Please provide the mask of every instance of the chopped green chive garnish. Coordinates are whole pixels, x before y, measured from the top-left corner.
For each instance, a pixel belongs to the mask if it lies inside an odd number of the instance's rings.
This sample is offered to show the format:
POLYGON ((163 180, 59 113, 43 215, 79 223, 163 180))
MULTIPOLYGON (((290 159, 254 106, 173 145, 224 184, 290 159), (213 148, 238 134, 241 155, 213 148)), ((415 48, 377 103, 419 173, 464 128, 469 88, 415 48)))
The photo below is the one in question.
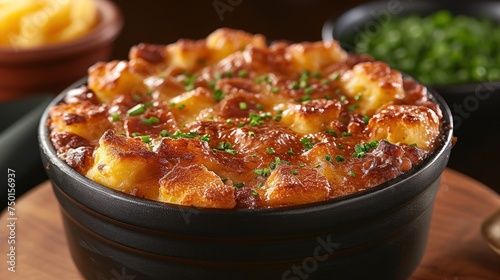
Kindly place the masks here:
POLYGON ((299 84, 299 88, 305 88, 309 85, 308 84, 307 80, 301 80, 299 84))
POLYGON ((323 97, 327 100, 332 100, 333 98, 331 96, 327 95, 323 97))
POLYGON ((195 85, 193 84, 189 84, 185 86, 185 90, 188 91, 190 91, 194 89, 195 87, 195 85))
POLYGON ((304 91, 305 94, 310 94, 314 92, 314 88, 312 87, 308 87, 310 88, 306 88, 304 91))
POLYGON ((336 138, 338 137, 337 133, 332 129, 330 128, 326 130, 326 134, 327 133, 336 138))
POLYGON ((254 196, 258 196, 258 193, 256 191, 252 191, 251 194, 254 196))
POLYGON ((221 181, 225 184, 227 182, 227 178, 221 178, 221 181))
POLYGON ((361 94, 357 95, 354 97, 355 102, 356 101, 358 101, 362 99, 363 95, 361 94))
POLYGON ((337 144, 337 147, 340 149, 344 149, 343 145, 341 144, 337 144))
POLYGON ((276 114, 279 115, 283 113, 283 110, 276 110, 276 114))
POLYGON ((141 140, 145 143, 150 143, 151 140, 149 135, 143 135, 145 136, 140 136, 141 140))
POLYGON ((234 184, 234 187, 240 189, 238 188, 242 188, 244 185, 244 183, 237 183, 239 184, 234 184))
POLYGON ((341 97, 340 95, 340 100, 341 102, 345 102, 347 99, 347 97, 343 95, 341 97))
POLYGON ((298 175, 298 171, 296 170, 291 170, 291 173, 296 176, 298 175))
POLYGON ((257 186, 257 188, 261 188, 265 185, 263 183, 259 183, 257 186))
POLYGON ((137 132, 133 132, 131 135, 134 137, 137 137, 141 135, 141 134, 137 132))
POLYGON ((120 119, 120 114, 116 113, 112 114, 111 113, 111 117, 113 121, 119 121, 120 119))
POLYGON ((149 119, 145 118, 143 118, 142 117, 141 122, 146 125, 151 126, 154 124, 158 124, 160 120, 158 118, 154 117, 150 117, 149 119))
POLYGON ((233 77, 233 73, 229 71, 227 71, 226 73, 225 71, 225 76, 229 78, 233 77))
POLYGON ((310 101, 311 99, 311 97, 309 96, 305 96, 303 97, 298 101, 305 103, 310 101))
POLYGON ((268 148, 266 149, 267 153, 271 154, 275 154, 275 150, 272 148, 268 148))
POLYGON ((332 162, 332 157, 330 155, 326 155, 325 158, 325 160, 329 161, 327 162, 332 162))
POLYGON ((208 84, 209 87, 213 89, 214 89, 216 84, 215 81, 210 81, 208 84))
POLYGON ((244 122, 239 122, 238 125, 238 127, 242 127, 246 125, 245 124, 244 122))
POLYGON ((239 108, 242 110, 246 110, 248 107, 246 102, 240 102, 239 104, 239 108))
POLYGON ((290 89, 295 90, 299 89, 299 83, 297 81, 293 81, 290 85, 290 89))
POLYGON ((367 124, 368 124, 370 119, 371 119, 370 116, 366 115, 364 115, 363 118, 364 123, 367 124))
POLYGON ((217 102, 221 101, 225 96, 225 94, 221 91, 223 90, 218 89, 214 91, 213 95, 213 99, 217 102))
POLYGON ((180 110, 184 109, 186 105, 184 104, 180 104, 178 107, 179 111, 180 110))
POLYGON ((275 162, 271 162, 270 165, 270 169, 273 170, 276 168, 276 163, 275 162))
POLYGON ((202 136, 198 139, 206 142, 210 142, 210 135, 206 134, 202 136))
POLYGON ((233 124, 233 120, 231 119, 229 119, 225 121, 227 122, 225 123, 229 124, 233 124))
POLYGON ((145 108, 145 109, 149 108, 153 106, 153 103, 152 102, 148 102, 144 104, 145 108))
POLYGON ((274 120, 277 122, 281 121, 282 117, 283 116, 276 116, 275 115, 274 120))
POLYGON ((215 79, 221 79, 223 77, 221 73, 215 73, 214 76, 215 79))
POLYGON ((312 74, 312 77, 315 78, 320 78, 321 77, 321 73, 320 72, 316 72, 312 74))
POLYGON ((356 176, 355 172, 351 170, 350 172, 349 170, 349 176, 354 177, 356 176))
POLYGON ((175 107, 176 103, 175 102, 171 102, 169 105, 169 107, 175 107))
POLYGON ((271 172, 269 168, 265 168, 263 169, 256 169, 255 168, 254 173, 259 176, 265 177, 269 176, 271 172))
POLYGON ((252 131, 249 131, 248 134, 250 137, 254 137, 255 135, 256 134, 252 131))
POLYGON ((271 90, 272 93, 278 93, 280 89, 278 88, 280 87, 272 87, 271 90))
POLYGON ((240 70, 239 69, 238 76, 241 77, 247 77, 248 73, 248 71, 244 69, 240 70))
POLYGON ((331 82, 327 79, 322 79, 320 83, 323 85, 327 85, 331 82))
POLYGON ((153 91, 148 91, 147 90, 146 95, 151 96, 153 93, 153 91))
POLYGON ((408 145, 411 147, 417 147, 417 143, 412 143, 408 145))
POLYGON ((230 149, 226 149, 225 152, 230 153, 228 154, 235 155, 237 153, 236 150, 230 149))
POLYGON ((300 141, 304 146, 306 149, 307 150, 311 150, 314 145, 315 144, 311 138, 304 137, 306 138, 302 138, 300 141))
POLYGON ((342 132, 342 137, 348 137, 353 135, 349 132, 342 132))
POLYGON ((353 112, 359 108, 360 106, 359 104, 355 104, 351 106, 347 109, 351 112, 353 112))
POLYGON ((374 149, 378 147, 379 141, 375 140, 368 143, 364 143, 358 144, 354 147, 354 152, 352 156, 352 157, 357 158, 362 158, 372 149, 374 149))
POLYGON ((256 109, 260 110, 264 110, 264 106, 261 104, 256 104, 256 109))
POLYGON ((145 105, 143 104, 137 104, 137 105, 128 110, 127 113, 130 116, 137 116, 145 112, 145 105))
POLYGON ((339 155, 336 156, 336 161, 339 162, 344 162, 345 160, 343 156, 339 155))
POLYGON ((295 155, 295 151, 294 153, 293 149, 290 148, 287 152, 287 154, 291 155, 295 155))
POLYGON ((340 78, 340 74, 337 72, 332 73, 329 77, 330 79, 335 81, 339 79, 340 78))
POLYGON ((133 97, 134 100, 138 102, 140 102, 142 99, 140 95, 136 94, 134 94, 133 97))
POLYGON ((301 168, 305 167, 307 165, 303 163, 302 163, 298 166, 301 168))
POLYGON ((162 130, 160 134, 162 137, 167 137, 169 134, 167 130, 162 130))

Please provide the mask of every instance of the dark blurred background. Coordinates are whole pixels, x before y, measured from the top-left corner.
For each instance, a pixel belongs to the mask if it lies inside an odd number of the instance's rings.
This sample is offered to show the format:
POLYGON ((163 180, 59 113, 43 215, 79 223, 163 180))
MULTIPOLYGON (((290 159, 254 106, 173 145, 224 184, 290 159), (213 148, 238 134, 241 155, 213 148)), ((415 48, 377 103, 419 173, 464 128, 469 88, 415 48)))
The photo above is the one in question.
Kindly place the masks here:
MULTIPOLYGON (((260 33, 266 36, 269 40, 280 39, 295 41, 312 41, 321 40, 321 33, 322 27, 326 20, 332 17, 337 17, 350 8, 371 1, 361 0, 342 1, 320 0, 277 0, 273 1, 253 0, 161 1, 145 0, 139 1, 115 1, 121 8, 125 17, 125 25, 122 33, 116 42, 116 46, 113 55, 113 59, 127 59, 129 47, 142 42, 165 44, 174 42, 181 38, 199 39, 205 37, 214 30, 221 27, 227 27, 241 29, 253 33, 260 33)), ((490 116, 480 108, 464 120, 455 134, 459 139, 452 153, 451 160, 449 166, 478 180, 500 193, 500 186, 495 173, 500 165, 496 162, 500 155, 500 150, 493 141, 500 138, 498 116, 490 116)))

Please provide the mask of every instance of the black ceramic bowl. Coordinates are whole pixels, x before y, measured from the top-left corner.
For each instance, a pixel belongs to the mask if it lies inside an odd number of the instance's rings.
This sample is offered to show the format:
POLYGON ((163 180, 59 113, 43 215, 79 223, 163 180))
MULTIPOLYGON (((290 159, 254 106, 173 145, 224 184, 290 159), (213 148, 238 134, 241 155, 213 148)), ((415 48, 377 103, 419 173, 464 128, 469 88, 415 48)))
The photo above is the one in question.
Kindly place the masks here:
MULTIPOLYGON (((440 10, 447 10, 456 15, 464 15, 474 17, 488 18, 500 25, 500 2, 452 1, 443 0, 439 1, 421 0, 417 1, 403 0, 391 0, 389 1, 372 2, 358 6, 344 13, 339 17, 334 17, 326 21, 323 27, 322 34, 323 40, 337 40, 341 42, 342 47, 348 51, 354 51, 354 47, 359 41, 362 36, 377 36, 377 32, 394 17, 403 17, 407 15, 417 14, 426 16, 440 10)), ((441 94, 451 107, 455 122, 455 128, 459 127, 469 118, 472 113, 478 114, 496 114, 495 110, 500 103, 500 81, 470 84, 437 85, 432 87, 441 94)))
MULTIPOLYGON (((131 196, 100 185, 79 174, 58 158, 49 138, 49 131, 46 125, 49 108, 60 102, 66 96, 64 91, 49 106, 42 117, 39 129, 40 148, 44 164, 59 202, 71 254, 82 275, 89 279, 282 279, 406 279, 416 269, 425 251, 434 198, 438 188, 440 175, 446 166, 451 148, 451 114, 444 101, 434 93, 432 97, 440 106, 445 116, 441 146, 419 166, 402 176, 366 191, 325 202, 302 206, 275 209, 231 210, 201 209, 157 202, 131 196)), ((80 87, 85 81, 81 81, 70 88, 80 87)))

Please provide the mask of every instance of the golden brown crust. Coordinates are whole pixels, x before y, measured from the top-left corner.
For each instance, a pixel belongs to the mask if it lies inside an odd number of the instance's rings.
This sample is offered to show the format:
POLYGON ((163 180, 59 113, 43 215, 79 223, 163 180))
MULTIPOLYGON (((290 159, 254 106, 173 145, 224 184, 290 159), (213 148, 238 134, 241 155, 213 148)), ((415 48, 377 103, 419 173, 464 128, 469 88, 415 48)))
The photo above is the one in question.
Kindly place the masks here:
POLYGON ((208 208, 254 208, 291 206, 323 201, 370 188, 410 170, 434 150, 440 132, 442 116, 438 106, 427 98, 426 88, 411 80, 407 79, 384 63, 376 62, 366 55, 347 55, 336 42, 321 42, 294 44, 282 42, 267 46, 264 37, 230 29, 220 29, 200 41, 182 40, 168 46, 141 44, 131 49, 130 60, 96 64, 90 69, 88 86, 73 91, 62 104, 52 108, 50 115, 51 138, 60 157, 79 172, 99 183, 130 194, 164 202, 208 208))

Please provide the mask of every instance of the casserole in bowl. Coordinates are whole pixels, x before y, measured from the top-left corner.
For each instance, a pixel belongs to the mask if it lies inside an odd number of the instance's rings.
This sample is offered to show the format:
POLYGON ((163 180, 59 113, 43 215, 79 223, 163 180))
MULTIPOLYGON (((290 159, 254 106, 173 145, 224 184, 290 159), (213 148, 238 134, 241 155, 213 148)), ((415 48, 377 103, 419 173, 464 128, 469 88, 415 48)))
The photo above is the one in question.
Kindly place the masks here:
MULTIPOLYGON (((163 279, 168 276, 177 279, 303 279, 324 279, 330 277, 345 279, 361 279, 371 276, 393 279, 407 278, 417 266, 424 251, 434 196, 439 183, 439 176, 446 165, 451 147, 452 134, 450 113, 444 102, 435 94, 425 94, 422 109, 434 111, 440 120, 435 142, 420 142, 416 146, 399 139, 391 142, 384 139, 361 150, 354 148, 360 144, 345 143, 350 158, 344 157, 344 161, 373 157, 389 159, 385 163, 397 176, 387 177, 385 182, 340 195, 313 200, 300 200, 308 194, 295 189, 301 196, 282 195, 286 200, 273 200, 255 188, 256 196, 266 197, 247 204, 236 199, 236 205, 247 206, 240 209, 210 209, 215 204, 201 204, 213 197, 202 192, 199 200, 184 200, 156 201, 137 196, 146 196, 143 190, 133 190, 127 194, 110 184, 108 188, 81 175, 113 168, 112 164, 99 161, 101 148, 120 143, 108 150, 107 154, 114 154, 128 146, 120 144, 130 138, 141 145, 154 143, 154 131, 132 135, 137 127, 127 119, 134 129, 124 132, 125 136, 113 135, 106 131, 91 151, 92 157, 86 159, 84 150, 92 145, 78 145, 73 148, 65 145, 86 142, 80 139, 93 133, 92 129, 86 129, 80 138, 56 136, 65 125, 80 124, 78 114, 88 118, 99 116, 99 112, 91 110, 60 113, 59 109, 71 106, 75 100, 94 100, 95 92, 102 101, 109 95, 99 95, 91 69, 88 89, 80 87, 87 81, 80 81, 54 100, 45 113, 40 126, 40 139, 42 156, 61 206, 66 232, 74 259, 82 274, 89 279, 110 278, 115 273, 120 272, 143 279, 163 279), (402 175, 398 165, 391 165, 394 160, 404 162, 405 153, 414 149, 429 149, 429 153, 402 175), (408 149, 394 156, 368 155, 385 146, 389 150, 404 146, 408 149)), ((287 170, 287 175, 296 176, 288 166, 296 164, 293 159, 275 159, 283 147, 286 155, 290 147, 274 146, 272 152, 274 168, 262 156, 262 162, 269 166, 269 174, 262 168, 250 171, 257 177, 270 180, 276 172, 287 170)), ((173 185, 182 190, 184 186, 200 180, 198 176, 178 171, 166 187, 173 185)), ((298 106, 314 103, 316 87, 311 92, 297 83, 300 94, 291 99, 298 106)), ((197 139, 205 133, 171 139, 176 132, 169 132, 164 136, 159 141, 172 147, 188 138, 199 143, 208 139, 197 139)), ((340 71, 330 82, 335 83, 359 67, 375 65, 385 69, 383 64, 364 60, 340 71)), ((234 118, 238 129, 251 126, 256 137, 259 128, 271 120, 247 120, 234 118)), ((327 145, 328 141, 314 141, 308 150, 308 141, 300 141, 304 150, 292 149, 294 153, 309 154, 317 146, 327 145)), ((207 152, 233 157, 232 147, 239 152, 235 141, 229 147, 222 147, 207 152)), ((165 120, 145 114, 138 119, 146 128, 165 120)), ((233 113, 238 114, 259 103, 238 99, 236 109, 233 113)), ((356 136, 356 125, 351 125, 347 130, 333 131, 346 138, 356 136)), ((358 115, 369 115, 376 120, 380 117, 370 107, 361 105, 352 110, 368 110, 358 115)), ((145 160, 159 148, 145 146, 152 151, 140 150, 138 161, 145 160)), ((132 165, 119 175, 125 178, 131 173, 139 175, 132 165)), ((184 157, 172 157, 176 163, 183 159, 187 161, 198 158, 187 153, 184 157)), ((174 102, 175 110, 189 109, 189 104, 174 102)), ((137 104, 120 112, 135 116, 137 104)), ((302 169, 298 162, 295 172, 306 172, 309 162, 305 161, 302 169)), ((425 122, 427 118, 407 117, 410 123, 425 122)), ((151 60, 162 58, 146 51, 143 56, 151 60)), ((352 107, 355 97, 346 96, 346 107, 352 107)), ((279 118, 271 121, 286 121, 286 107, 279 118)), ((418 135, 425 140, 425 133, 433 132, 432 126, 418 135)), ((391 102, 378 113, 398 105, 391 102)), ((263 182, 262 190, 269 190, 268 180, 263 182)), ((184 73, 182 86, 189 87, 184 73)), ((179 148, 169 152, 169 156, 183 150, 179 148)), ((322 153, 321 158, 328 163, 333 163, 322 153)), ((321 100, 329 100, 322 91, 321 100)), ((325 113, 318 120, 331 117, 325 113)), ((218 134, 209 134, 212 141, 218 134)), ((155 92, 144 96, 162 95, 155 92)), ((343 161, 338 160, 332 164, 339 165, 343 161)), ((300 63, 310 63, 314 60, 305 60, 300 63)), ((154 170, 154 163, 146 163, 154 170)), ((233 31, 222 30, 234 36, 233 31)), ((98 64, 97 69, 107 68, 98 64)), ((400 76, 401 89, 404 79, 400 76)), ((105 118, 116 119, 109 114, 105 118)), ((137 114, 142 115, 146 107, 137 114)), ((217 121, 219 115, 211 117, 217 121)), ((413 82, 413 89, 419 85, 413 82)), ((364 174, 356 170, 358 176, 364 174)), ((293 127, 297 130, 307 128, 293 127)), ((121 164, 119 160, 112 163, 121 164)))

